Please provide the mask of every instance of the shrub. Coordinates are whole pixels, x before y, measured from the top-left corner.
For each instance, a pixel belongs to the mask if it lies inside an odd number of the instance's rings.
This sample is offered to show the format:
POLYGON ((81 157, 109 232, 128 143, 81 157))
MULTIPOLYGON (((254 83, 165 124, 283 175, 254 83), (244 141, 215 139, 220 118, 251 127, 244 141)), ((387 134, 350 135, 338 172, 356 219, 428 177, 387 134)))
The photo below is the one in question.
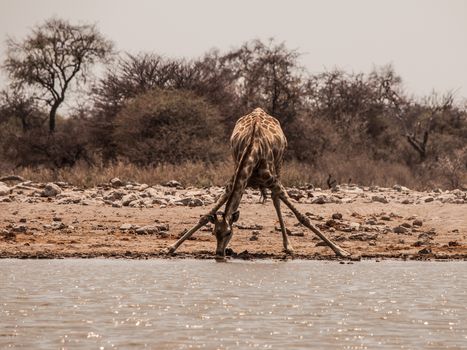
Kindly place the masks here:
POLYGON ((50 133, 45 126, 38 127, 27 131, 10 131, 7 138, 2 144, 2 149, 5 159, 9 161, 16 166, 42 166, 50 168, 57 168, 73 166, 78 160, 84 160, 90 163, 91 161, 89 157, 87 146, 87 137, 81 125, 81 121, 74 118, 57 120, 60 129, 54 133, 50 133))
POLYGON ((221 117, 217 109, 209 104, 202 98, 189 91, 161 90, 157 89, 139 96, 129 101, 116 117, 114 136, 118 155, 138 165, 146 165, 164 163, 178 163, 187 160, 214 161, 224 158, 227 148, 226 136, 221 117))

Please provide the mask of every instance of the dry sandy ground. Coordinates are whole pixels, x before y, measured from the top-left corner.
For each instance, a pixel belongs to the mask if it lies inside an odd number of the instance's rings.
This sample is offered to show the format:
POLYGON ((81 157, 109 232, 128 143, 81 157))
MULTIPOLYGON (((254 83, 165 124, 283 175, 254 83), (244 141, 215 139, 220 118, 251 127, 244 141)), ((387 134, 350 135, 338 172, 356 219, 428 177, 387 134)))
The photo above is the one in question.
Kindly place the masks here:
MULTIPOLYGON (((176 187, 129 184, 114 181, 113 185, 108 184, 92 189, 81 189, 62 183, 47 186, 28 182, 2 184, 4 191, 0 195, 0 258, 119 257, 130 258, 173 257, 164 251, 183 231, 197 223, 200 216, 207 213, 222 189, 218 188, 202 189, 176 187)), ((332 191, 316 189, 288 189, 297 207, 329 237, 356 257, 369 258, 430 259, 467 259, 467 192, 458 190, 454 191, 417 192, 398 186, 392 189, 343 186, 332 191)), ((259 193, 249 189, 240 208, 240 218, 229 246, 231 257, 244 259, 261 258, 282 259, 286 257, 282 251, 282 240, 276 215, 270 198, 265 204, 259 204, 259 193)), ((300 225, 288 209, 283 208, 286 224, 291 232, 291 241, 295 250, 294 257, 305 259, 334 259, 335 255, 330 248, 324 246, 312 232, 300 225)), ((175 257, 213 258, 215 248, 215 238, 208 227, 198 232, 180 247, 175 257)))

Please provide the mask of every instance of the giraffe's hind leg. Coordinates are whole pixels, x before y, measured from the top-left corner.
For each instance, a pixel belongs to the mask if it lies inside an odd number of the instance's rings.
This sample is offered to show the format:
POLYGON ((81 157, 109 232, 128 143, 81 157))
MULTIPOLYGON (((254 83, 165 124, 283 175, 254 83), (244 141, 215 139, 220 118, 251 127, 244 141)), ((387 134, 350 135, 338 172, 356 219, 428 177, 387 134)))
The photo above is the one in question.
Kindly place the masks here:
POLYGON ((271 195, 273 202, 278 218, 281 230, 282 235, 284 252, 288 254, 293 254, 293 249, 292 245, 289 240, 286 227, 283 218, 281 211, 280 194, 280 187, 274 186, 278 181, 275 176, 273 176, 270 170, 265 167, 259 173, 263 182, 264 186, 260 189, 266 193, 266 188, 271 188, 271 195))
POLYGON ((291 244, 287 235, 287 231, 285 225, 282 215, 280 207, 280 199, 279 195, 274 195, 273 193, 273 203, 279 220, 282 236, 283 242, 284 252, 288 254, 293 254, 293 248, 291 244))

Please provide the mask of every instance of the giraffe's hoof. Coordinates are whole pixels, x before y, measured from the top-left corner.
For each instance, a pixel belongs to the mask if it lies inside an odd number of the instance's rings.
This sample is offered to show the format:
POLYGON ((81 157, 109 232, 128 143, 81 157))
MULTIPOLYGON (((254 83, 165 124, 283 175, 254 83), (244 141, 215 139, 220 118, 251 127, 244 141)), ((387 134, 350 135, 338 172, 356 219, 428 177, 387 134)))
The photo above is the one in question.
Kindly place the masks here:
POLYGON ((215 257, 215 261, 218 262, 227 262, 227 258, 224 256, 220 256, 216 255, 215 257))
POLYGON ((166 247, 165 252, 167 254, 174 254, 176 249, 174 246, 171 246, 167 248, 166 247))
POLYGON ((285 253, 288 255, 293 255, 294 253, 294 249, 290 247, 286 248, 284 248, 283 251, 285 253))
POLYGON ((351 259, 352 258, 352 254, 341 248, 340 247, 339 251, 336 252, 336 254, 338 257, 351 259))

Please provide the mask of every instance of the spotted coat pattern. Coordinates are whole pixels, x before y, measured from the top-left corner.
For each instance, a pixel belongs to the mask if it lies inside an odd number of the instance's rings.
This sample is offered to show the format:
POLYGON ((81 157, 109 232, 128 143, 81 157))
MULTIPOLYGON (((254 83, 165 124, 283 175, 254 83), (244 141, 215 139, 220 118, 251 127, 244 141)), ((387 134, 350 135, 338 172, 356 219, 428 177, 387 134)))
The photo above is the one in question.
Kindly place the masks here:
POLYGON ((225 214, 232 214, 238 207, 245 188, 248 186, 261 189, 264 194, 264 189, 271 189, 280 177, 280 173, 283 160, 283 155, 287 146, 287 141, 278 120, 268 114, 260 108, 257 108, 249 114, 242 117, 237 121, 230 140, 236 166, 236 170, 230 184, 230 194, 226 207, 225 214))

